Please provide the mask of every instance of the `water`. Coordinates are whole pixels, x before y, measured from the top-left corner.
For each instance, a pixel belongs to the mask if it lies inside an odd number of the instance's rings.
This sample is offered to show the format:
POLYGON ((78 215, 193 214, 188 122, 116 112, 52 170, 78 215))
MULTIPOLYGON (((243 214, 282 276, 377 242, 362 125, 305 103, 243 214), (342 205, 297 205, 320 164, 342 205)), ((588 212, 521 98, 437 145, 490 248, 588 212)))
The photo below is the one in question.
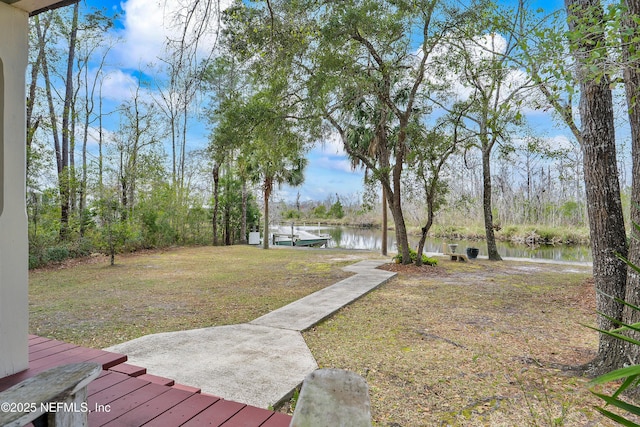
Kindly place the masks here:
MULTIPOLYGON (((497 242, 498 251, 502 257, 533 258, 563 261, 592 262, 590 247, 582 245, 533 246, 519 245, 503 242, 497 242)), ((335 248, 381 250, 382 245, 382 234, 380 229, 365 229, 349 227, 303 227, 311 233, 329 233, 332 238, 327 246, 335 248)), ((458 244, 457 252, 465 253, 467 247, 478 247, 480 256, 487 256, 486 241, 453 240, 438 238, 428 238, 425 244, 424 252, 442 252, 443 241, 449 244, 458 244)), ((394 232, 388 231, 388 249, 390 253, 397 252, 394 232)), ((419 236, 409 236, 410 247, 417 248, 419 236)))

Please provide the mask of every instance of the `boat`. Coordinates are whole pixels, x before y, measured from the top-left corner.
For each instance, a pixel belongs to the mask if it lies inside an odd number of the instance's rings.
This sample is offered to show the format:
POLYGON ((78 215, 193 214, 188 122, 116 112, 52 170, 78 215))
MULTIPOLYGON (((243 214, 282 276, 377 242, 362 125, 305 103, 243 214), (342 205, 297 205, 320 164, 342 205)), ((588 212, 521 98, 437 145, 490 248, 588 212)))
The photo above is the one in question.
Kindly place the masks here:
POLYGON ((326 247, 331 236, 327 234, 314 234, 300 228, 296 229, 292 226, 287 230, 288 227, 284 227, 280 226, 275 228, 272 234, 272 244, 278 246, 314 247, 326 247))

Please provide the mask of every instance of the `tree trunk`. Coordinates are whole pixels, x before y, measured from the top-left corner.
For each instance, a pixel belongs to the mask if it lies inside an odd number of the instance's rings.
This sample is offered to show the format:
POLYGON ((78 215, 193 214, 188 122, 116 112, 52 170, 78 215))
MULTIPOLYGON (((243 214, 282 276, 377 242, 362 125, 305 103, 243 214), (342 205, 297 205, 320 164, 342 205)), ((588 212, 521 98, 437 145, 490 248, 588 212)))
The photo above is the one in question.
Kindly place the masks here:
POLYGON ((247 244, 247 216, 248 194, 246 182, 243 178, 242 183, 242 200, 241 213, 241 217, 240 244, 247 244))
MULTIPOLYGON (((34 120, 33 111, 37 94, 38 78, 44 53, 44 49, 38 49, 38 54, 35 63, 32 64, 31 73, 31 81, 30 81, 26 107, 26 123, 27 127, 26 142, 27 159, 26 160, 26 177, 30 177, 30 174, 32 154, 31 150, 33 139, 40 123, 40 117, 34 120)), ((36 21, 35 25, 39 26, 39 21, 36 21)))
POLYGON ((212 223, 213 241, 213 245, 216 246, 218 245, 218 236, 217 223, 219 208, 219 171, 220 167, 218 163, 216 163, 213 168, 212 174, 213 178, 214 185, 213 194, 214 199, 213 214, 212 223))
MULTIPOLYGON (((84 218, 84 213, 86 209, 87 177, 87 142, 88 137, 86 133, 88 127, 88 123, 84 130, 85 134, 82 143, 82 172, 80 186, 79 214, 84 218)), ((81 236, 84 236, 85 230, 86 225, 84 219, 82 219, 80 226, 80 232, 81 236)))
POLYGON ((408 243, 407 232, 401 205, 400 195, 398 191, 387 191, 387 201, 394 221, 397 247, 398 251, 402 256, 402 264, 411 264, 412 262, 410 255, 408 243))
MULTIPOLYGON (((174 191, 177 195, 177 187, 178 189, 177 180, 177 172, 176 145, 176 121, 174 112, 171 109, 170 120, 171 133, 172 149, 172 180, 174 191)), ((168 108, 173 108, 169 104, 168 108)))
POLYGON ((72 23, 69 41, 69 50, 67 60, 66 80, 65 84, 66 86, 62 119, 62 142, 61 146, 62 162, 61 175, 59 179, 60 187, 60 201, 61 207, 60 230, 60 239, 65 241, 68 236, 68 229, 70 205, 71 173, 69 159, 69 151, 71 135, 72 130, 70 121, 74 119, 71 116, 72 110, 73 92, 73 73, 75 52, 77 36, 79 3, 74 4, 72 23))
POLYGON ((388 212, 386 192, 383 186, 382 193, 382 230, 381 253, 382 255, 387 256, 388 252, 388 212))
POLYGON ((224 233, 225 245, 228 246, 232 245, 231 220, 231 200, 230 180, 228 177, 229 174, 228 171, 230 169, 227 165, 227 178, 225 181, 225 186, 226 202, 224 208, 224 233))
POLYGON ((405 160, 405 145, 407 120, 400 119, 400 129, 398 136, 398 145, 395 149, 395 158, 392 171, 393 183, 393 191, 389 200, 392 211, 392 215, 394 219, 396 239, 398 250, 402 255, 402 264, 412 264, 409 248, 407 232, 402 209, 401 184, 402 173, 405 160))
POLYGON ((488 255, 489 260, 500 261, 502 259, 498 252, 495 238, 492 208, 492 185, 491 178, 490 155, 490 149, 488 149, 488 143, 483 142, 482 154, 483 176, 483 205, 484 221, 488 255))
POLYGON ((78 192, 77 183, 75 159, 76 140, 75 136, 76 128, 76 119, 75 121, 76 114, 75 105, 76 99, 75 95, 71 102, 69 115, 70 119, 69 142, 69 178, 70 182, 69 191, 69 199, 70 213, 72 214, 77 211, 77 190, 78 192))
POLYGON ((433 223, 434 213, 434 207, 433 200, 427 200, 428 208, 427 221, 425 225, 421 230, 422 234, 418 244, 417 251, 417 255, 415 264, 418 266, 422 266, 422 257, 427 236, 428 233, 433 223))
POLYGON ((269 200, 271 192, 272 187, 272 183, 269 179, 265 179, 263 189, 264 187, 264 220, 263 243, 263 249, 269 249, 269 200))
POLYGON ((99 195, 101 199, 103 196, 103 132, 103 106, 102 89, 104 80, 102 78, 100 83, 99 98, 98 126, 99 137, 98 138, 98 179, 99 195))
MULTIPOLYGON (((182 194, 184 187, 185 164, 186 154, 187 125, 188 123, 188 106, 185 102, 183 113, 183 118, 181 144, 180 162, 179 185, 182 194)), ((180 203, 182 203, 182 196, 180 199, 180 203)))
MULTIPOLYGON (((49 112, 49 117, 56 159, 56 168, 58 179, 58 184, 62 200, 63 176, 64 166, 63 162, 60 137, 58 131, 58 120, 53 99, 53 93, 46 52, 45 50, 46 42, 46 34, 49 27, 49 21, 42 22, 36 15, 35 23, 41 60, 42 73, 45 85, 45 90, 49 112)), ((58 233, 62 235, 62 225, 58 233)))
MULTIPOLYGON (((610 296, 624 299, 626 283, 626 266, 616 255, 627 256, 626 236, 620 194, 616 154, 613 104, 609 76, 603 72, 593 75, 591 70, 594 65, 601 66, 600 71, 604 70, 603 63, 596 64, 587 61, 594 46, 605 46, 604 33, 591 29, 589 34, 581 34, 571 48, 577 64, 580 89, 581 144, 583 153, 584 174, 593 260, 593 276, 597 293, 596 302, 598 311, 616 320, 622 320, 623 306, 613 301, 610 296)), ((625 363, 624 346, 620 340, 600 334, 598 354, 595 360, 591 362, 589 373, 596 375, 620 367, 625 363)), ((598 0, 565 0, 570 31, 574 31, 585 22, 602 22, 602 7, 598 0)), ((600 315, 597 326, 602 329, 612 329, 617 325, 600 315)))
MULTIPOLYGON (((429 181, 429 185, 425 187, 426 192, 427 210, 427 220, 425 225, 421 230, 422 234, 418 244, 417 251, 416 265, 421 266, 422 264, 422 256, 428 232, 429 232, 434 220, 435 212, 435 202, 437 195, 437 186, 439 182, 439 177, 440 171, 451 151, 449 151, 441 160, 438 167, 435 169, 434 174, 429 181)), ((424 176, 423 172, 421 175, 424 176)))
MULTIPOLYGON (((640 50, 640 42, 631 43, 628 36, 623 36, 621 41, 623 46, 623 57, 627 63, 623 73, 631 132, 632 150, 632 174, 631 207, 631 219, 632 223, 640 226, 640 110, 638 96, 640 92, 640 60, 633 58, 633 54, 637 55, 640 50)), ((628 268, 625 296, 625 300, 633 305, 640 306, 640 276, 634 269, 628 268)), ((623 28, 628 28, 632 30, 631 34, 637 35, 640 30, 636 21, 630 18, 640 16, 640 0, 626 0, 625 4, 628 10, 624 17, 623 28)), ((640 233, 633 224, 629 247, 628 260, 635 265, 640 266, 640 233)), ((640 313, 625 306, 623 316, 624 322, 630 324, 640 322, 640 313)), ((631 364, 640 364, 640 346, 630 345, 627 352, 631 364)), ((635 334, 636 339, 640 338, 640 334, 635 334)))

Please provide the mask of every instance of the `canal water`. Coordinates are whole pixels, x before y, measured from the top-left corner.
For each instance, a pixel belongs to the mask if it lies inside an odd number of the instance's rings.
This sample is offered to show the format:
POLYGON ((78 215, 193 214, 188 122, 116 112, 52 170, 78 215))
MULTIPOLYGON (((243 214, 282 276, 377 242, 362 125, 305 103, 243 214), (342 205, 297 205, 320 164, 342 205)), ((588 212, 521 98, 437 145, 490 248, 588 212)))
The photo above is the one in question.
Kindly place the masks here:
MULTIPOLYGON (((592 262, 590 246, 578 245, 557 245, 553 246, 539 245, 535 246, 517 245, 505 242, 498 242, 498 251, 502 257, 535 258, 563 261, 592 262)), ((381 250, 382 244, 382 234, 380 229, 366 229, 351 227, 318 227, 308 226, 303 228, 312 233, 331 234, 331 239, 327 247, 333 248, 381 250)), ((438 238, 428 238, 425 244, 425 252, 442 252, 442 243, 453 244, 458 244, 457 252, 465 253, 467 247, 478 247, 480 256, 487 256, 486 244, 484 240, 473 241, 465 240, 454 240, 438 238)), ((390 253, 397 251, 394 231, 389 231, 387 248, 390 253)), ((417 248, 419 236, 409 236, 410 247, 417 248)))

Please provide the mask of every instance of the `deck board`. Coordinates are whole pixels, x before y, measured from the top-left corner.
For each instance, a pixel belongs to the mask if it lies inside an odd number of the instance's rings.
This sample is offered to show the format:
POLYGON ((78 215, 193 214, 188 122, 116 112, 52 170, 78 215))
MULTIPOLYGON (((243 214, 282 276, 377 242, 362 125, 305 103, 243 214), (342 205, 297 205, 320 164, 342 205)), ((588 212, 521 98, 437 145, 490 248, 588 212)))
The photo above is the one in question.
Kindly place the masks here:
POLYGON ((91 395, 88 396, 89 406, 94 408, 94 404, 100 403, 101 404, 109 404, 121 397, 131 393, 140 388, 150 383, 130 377, 116 384, 91 395))
POLYGON ((88 385, 88 395, 91 396, 110 387, 122 382, 130 377, 124 374, 116 373, 109 371, 103 371, 103 373, 95 380, 88 385))
POLYGON ((286 427, 290 424, 292 417, 283 413, 279 413, 275 412, 277 413, 273 413, 271 417, 263 423, 260 427, 286 427))
POLYGON ((29 355, 29 362, 33 361, 50 356, 52 354, 58 353, 76 348, 79 348, 79 346, 72 344, 62 343, 50 346, 47 346, 47 343, 41 343, 42 347, 34 347, 33 350, 30 346, 29 355))
POLYGON ((29 369, 5 378, 0 378, 0 392, 47 369, 71 363, 92 361, 102 365, 103 371, 88 387, 88 405, 90 409, 109 406, 109 411, 89 412, 88 417, 90 427, 111 426, 149 427, 198 426, 251 427, 288 427, 291 420, 290 416, 223 399, 219 397, 199 392, 199 389, 180 384, 173 386, 169 386, 173 381, 151 375, 139 377, 141 370, 126 364, 126 355, 95 349, 87 348, 36 335, 29 335, 29 369), (142 378, 159 380, 160 385, 142 378))
POLYGON ((185 427, 204 427, 209 426, 214 427, 218 427, 230 419, 246 406, 246 405, 240 403, 221 399, 184 424, 182 425, 185 427))
POLYGON ((233 417, 222 425, 224 427, 259 427, 272 416, 272 411, 255 407, 246 406, 233 417))
POLYGON ((36 335, 29 335, 28 340, 29 340, 29 344, 30 348, 31 346, 41 342, 49 341, 52 339, 36 335))
POLYGON ((163 393, 152 398, 142 405, 133 408, 121 416, 109 423, 104 426, 116 427, 125 425, 130 426, 141 426, 156 418, 171 408, 190 397, 192 394, 184 391, 173 389, 169 389, 163 393))
MULTIPOLYGON (((89 414, 89 423, 92 425, 102 426, 114 420, 123 416, 138 407, 142 406, 154 398, 168 392, 168 388, 161 385, 150 383, 147 384, 121 396, 109 403, 109 411, 93 412, 89 414)), ((135 381, 141 382, 143 381, 132 378, 135 381)), ((90 409, 93 406, 89 404, 90 409)), ((131 426, 136 424, 127 424, 131 426)))
POLYGON ((110 370, 128 375, 133 377, 137 377, 143 374, 146 374, 146 368, 126 363, 122 363, 118 365, 110 368, 110 370))
POLYGON ((158 417, 145 424, 144 427, 155 427, 178 426, 182 425, 212 405, 220 399, 211 398, 211 397, 198 394, 194 394, 167 411, 163 413, 161 417, 158 417))

